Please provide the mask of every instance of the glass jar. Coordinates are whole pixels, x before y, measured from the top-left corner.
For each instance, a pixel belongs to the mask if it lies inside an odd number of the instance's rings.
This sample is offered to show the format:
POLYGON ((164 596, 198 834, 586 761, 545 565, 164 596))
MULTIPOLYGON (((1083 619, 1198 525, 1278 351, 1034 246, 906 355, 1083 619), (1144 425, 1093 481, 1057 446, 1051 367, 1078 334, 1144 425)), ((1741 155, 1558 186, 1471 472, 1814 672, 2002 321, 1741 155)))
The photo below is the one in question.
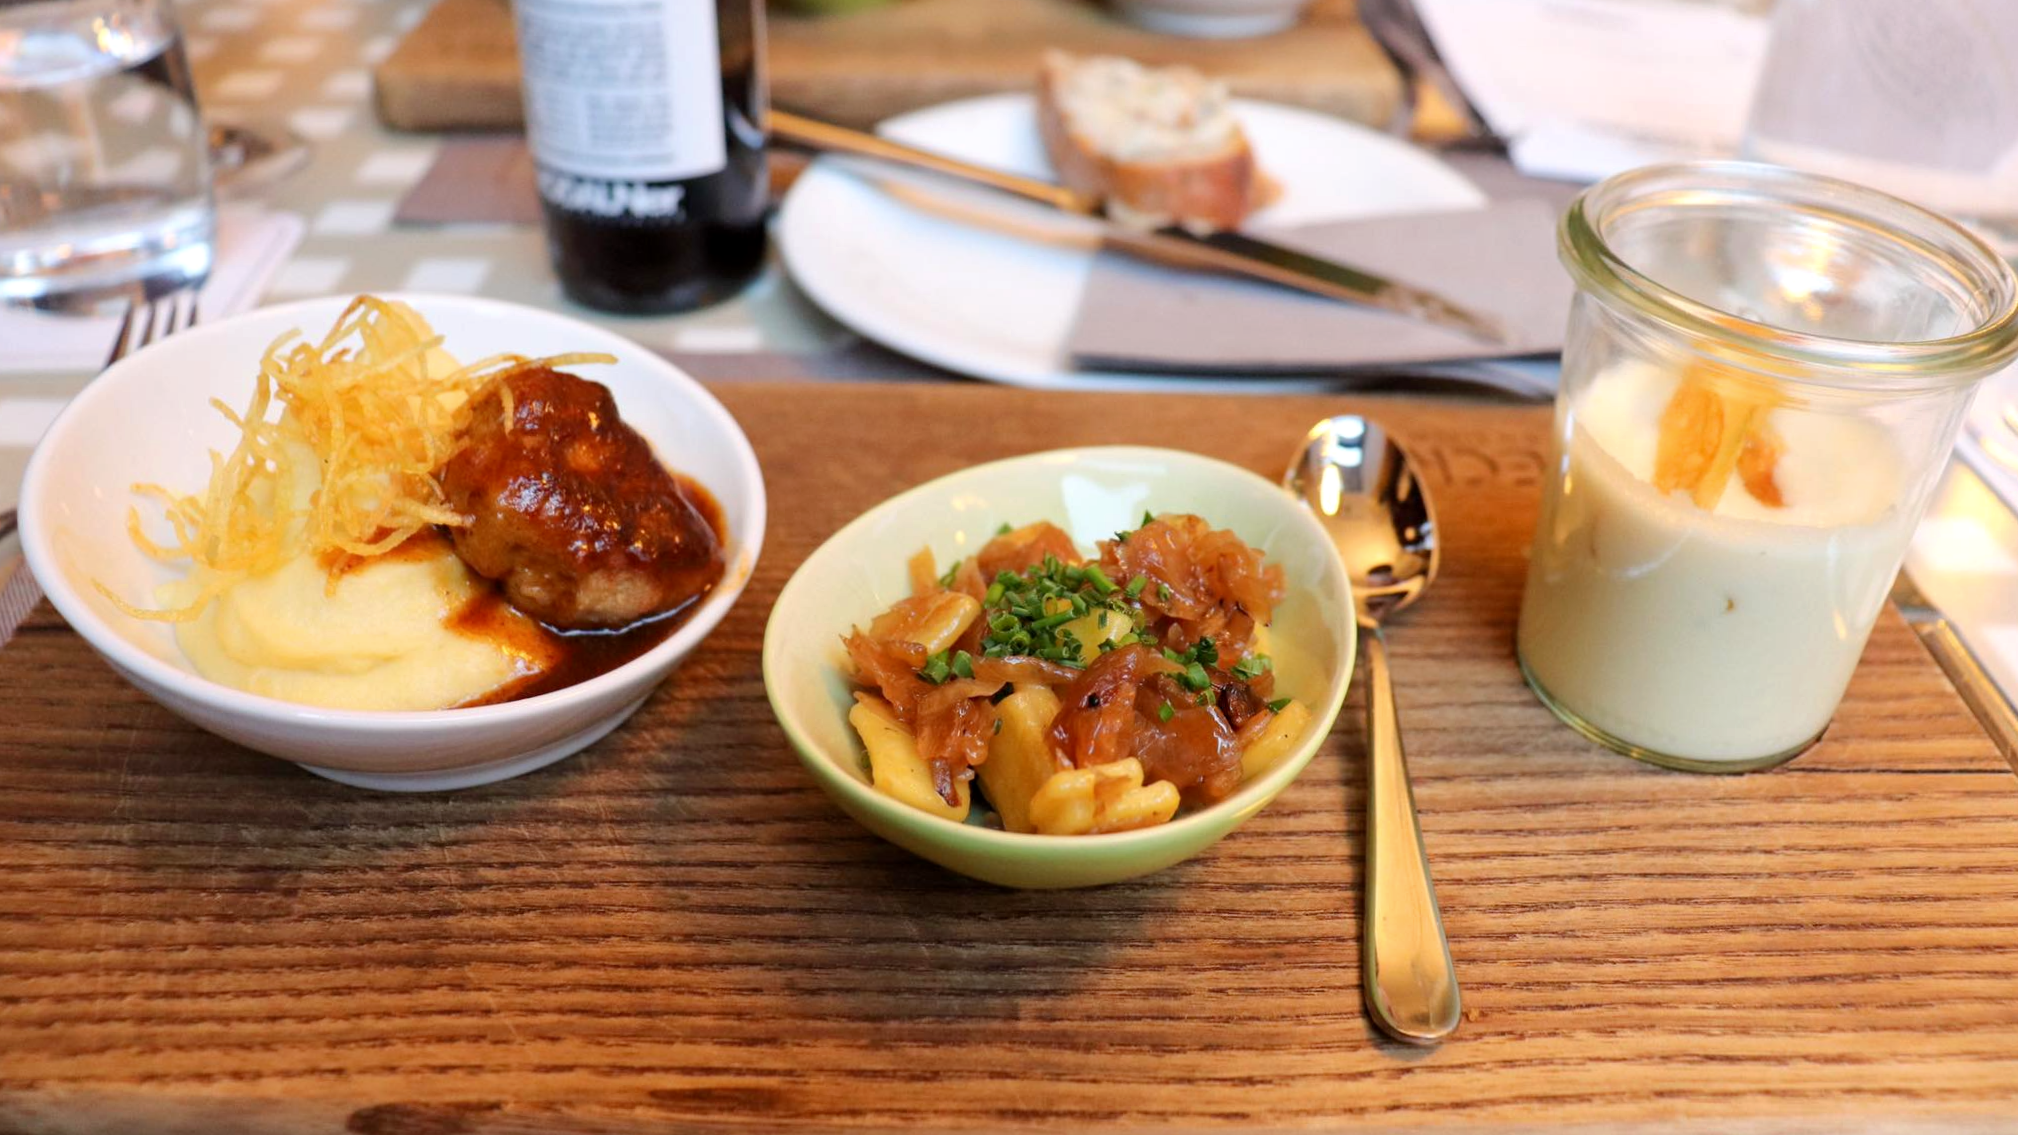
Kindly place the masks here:
POLYGON ((1560 253, 1577 284, 1556 403, 1554 445, 1517 633, 1521 667, 1532 688, 1567 724, 1616 751, 1671 768, 1737 773, 1788 761, 1820 736, 1835 711, 1951 447, 1974 385, 2018 351, 2018 282, 2005 262, 1959 226, 1902 201, 1849 183, 1754 163, 1708 162, 1644 167, 1593 186, 1570 207, 1559 228, 1560 253))

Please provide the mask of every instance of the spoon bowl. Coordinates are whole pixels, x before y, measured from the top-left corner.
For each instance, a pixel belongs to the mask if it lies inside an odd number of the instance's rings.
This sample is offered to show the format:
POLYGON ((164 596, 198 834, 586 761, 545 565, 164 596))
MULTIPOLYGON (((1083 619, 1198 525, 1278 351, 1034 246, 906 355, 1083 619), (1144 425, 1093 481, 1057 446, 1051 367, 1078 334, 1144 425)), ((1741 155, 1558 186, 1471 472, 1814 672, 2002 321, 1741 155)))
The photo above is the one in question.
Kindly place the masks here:
POLYGON ((1315 424, 1285 477, 1286 485, 1314 512, 1327 529, 1356 588, 1355 601, 1362 614, 1381 618, 1413 603, 1434 580, 1439 561, 1433 510, 1405 455, 1380 425, 1357 415, 1341 415, 1315 424))

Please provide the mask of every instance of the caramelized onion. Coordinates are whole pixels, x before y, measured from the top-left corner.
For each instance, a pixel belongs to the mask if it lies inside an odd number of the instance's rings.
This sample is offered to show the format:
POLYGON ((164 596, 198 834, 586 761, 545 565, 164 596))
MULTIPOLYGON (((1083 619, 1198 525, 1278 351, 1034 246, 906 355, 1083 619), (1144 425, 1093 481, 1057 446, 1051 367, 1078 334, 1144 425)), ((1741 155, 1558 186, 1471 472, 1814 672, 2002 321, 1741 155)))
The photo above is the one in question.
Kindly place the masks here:
POLYGON ((920 714, 931 714, 966 699, 991 697, 1003 688, 1005 683, 999 680, 991 681, 955 678, 931 690, 920 698, 918 704, 920 714))
POLYGON ((927 661, 924 647, 908 642, 875 638, 855 629, 843 642, 860 683, 877 686, 893 708, 900 722, 908 726, 915 726, 916 701, 933 688, 917 674, 917 669, 927 661))
POLYGON ((919 713, 915 735, 920 755, 926 760, 933 774, 935 791, 949 804, 957 804, 956 789, 957 783, 973 779, 972 768, 984 762, 987 756, 987 746, 994 718, 993 708, 986 700, 969 698, 955 701, 946 707, 919 713))
POLYGON ((1066 564, 1083 563, 1084 559, 1068 534, 1050 522, 1040 522, 994 537, 975 558, 983 580, 992 580, 1002 571, 1021 573, 1042 563, 1048 555, 1066 564))
POLYGON ((1057 692, 1062 706, 1051 728, 1051 742, 1076 768, 1104 764, 1130 756, 1134 734, 1143 724, 1136 710, 1136 693, 1150 677, 1176 669, 1175 665, 1144 646, 1132 645, 1111 651, 1094 661, 1080 676, 1057 692))
POLYGON ((992 680, 1020 685, 1058 686, 1074 682, 1082 676, 1082 671, 1054 662, 1025 655, 1016 655, 996 658, 981 658, 972 663, 975 679, 992 680))
POLYGON ((1216 530, 1194 515, 1168 515, 1156 518, 1123 538, 1101 542, 1101 566, 1116 581, 1142 576, 1149 582, 1138 598, 1145 610, 1170 618, 1185 645, 1208 635, 1232 645, 1245 644, 1255 622, 1267 622, 1287 591, 1283 571, 1229 530, 1216 530), (1249 634, 1235 634, 1234 618, 1244 613, 1249 634))

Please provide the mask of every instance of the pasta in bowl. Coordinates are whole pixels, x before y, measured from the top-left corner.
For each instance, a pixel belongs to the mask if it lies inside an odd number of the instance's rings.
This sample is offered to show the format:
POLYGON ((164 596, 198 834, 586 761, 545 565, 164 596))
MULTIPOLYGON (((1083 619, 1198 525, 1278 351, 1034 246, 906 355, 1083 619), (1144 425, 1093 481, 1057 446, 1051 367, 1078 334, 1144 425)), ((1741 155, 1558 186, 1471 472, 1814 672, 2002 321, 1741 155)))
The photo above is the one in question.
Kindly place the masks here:
POLYGON ((809 770, 844 810, 893 843, 974 878, 1020 887, 1093 886, 1155 871, 1206 849, 1286 788, 1316 752, 1342 702, 1356 646, 1347 584, 1323 529, 1275 485, 1232 465, 1174 450, 1107 446, 1037 454, 975 467, 909 491, 862 515, 808 558, 781 594, 766 631, 763 667, 774 710, 809 770))

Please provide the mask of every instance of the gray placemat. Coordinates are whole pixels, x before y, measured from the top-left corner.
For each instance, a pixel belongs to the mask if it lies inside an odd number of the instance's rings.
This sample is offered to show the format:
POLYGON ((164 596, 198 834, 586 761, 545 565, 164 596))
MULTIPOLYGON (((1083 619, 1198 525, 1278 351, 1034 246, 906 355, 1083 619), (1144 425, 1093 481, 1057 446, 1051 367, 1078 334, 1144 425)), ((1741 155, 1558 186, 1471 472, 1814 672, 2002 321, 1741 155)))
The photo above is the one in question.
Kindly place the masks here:
POLYGON ((1488 344, 1431 324, 1265 284, 1226 276, 1179 272, 1106 251, 1097 257, 1067 346, 1076 364, 1092 369, 1168 371, 1174 373, 1330 373, 1383 367, 1559 353, 1573 288, 1555 259, 1555 209, 1539 200, 1515 200, 1473 210, 1326 223, 1260 234, 1285 245, 1431 290, 1502 321, 1513 339, 1508 346, 1488 344))

